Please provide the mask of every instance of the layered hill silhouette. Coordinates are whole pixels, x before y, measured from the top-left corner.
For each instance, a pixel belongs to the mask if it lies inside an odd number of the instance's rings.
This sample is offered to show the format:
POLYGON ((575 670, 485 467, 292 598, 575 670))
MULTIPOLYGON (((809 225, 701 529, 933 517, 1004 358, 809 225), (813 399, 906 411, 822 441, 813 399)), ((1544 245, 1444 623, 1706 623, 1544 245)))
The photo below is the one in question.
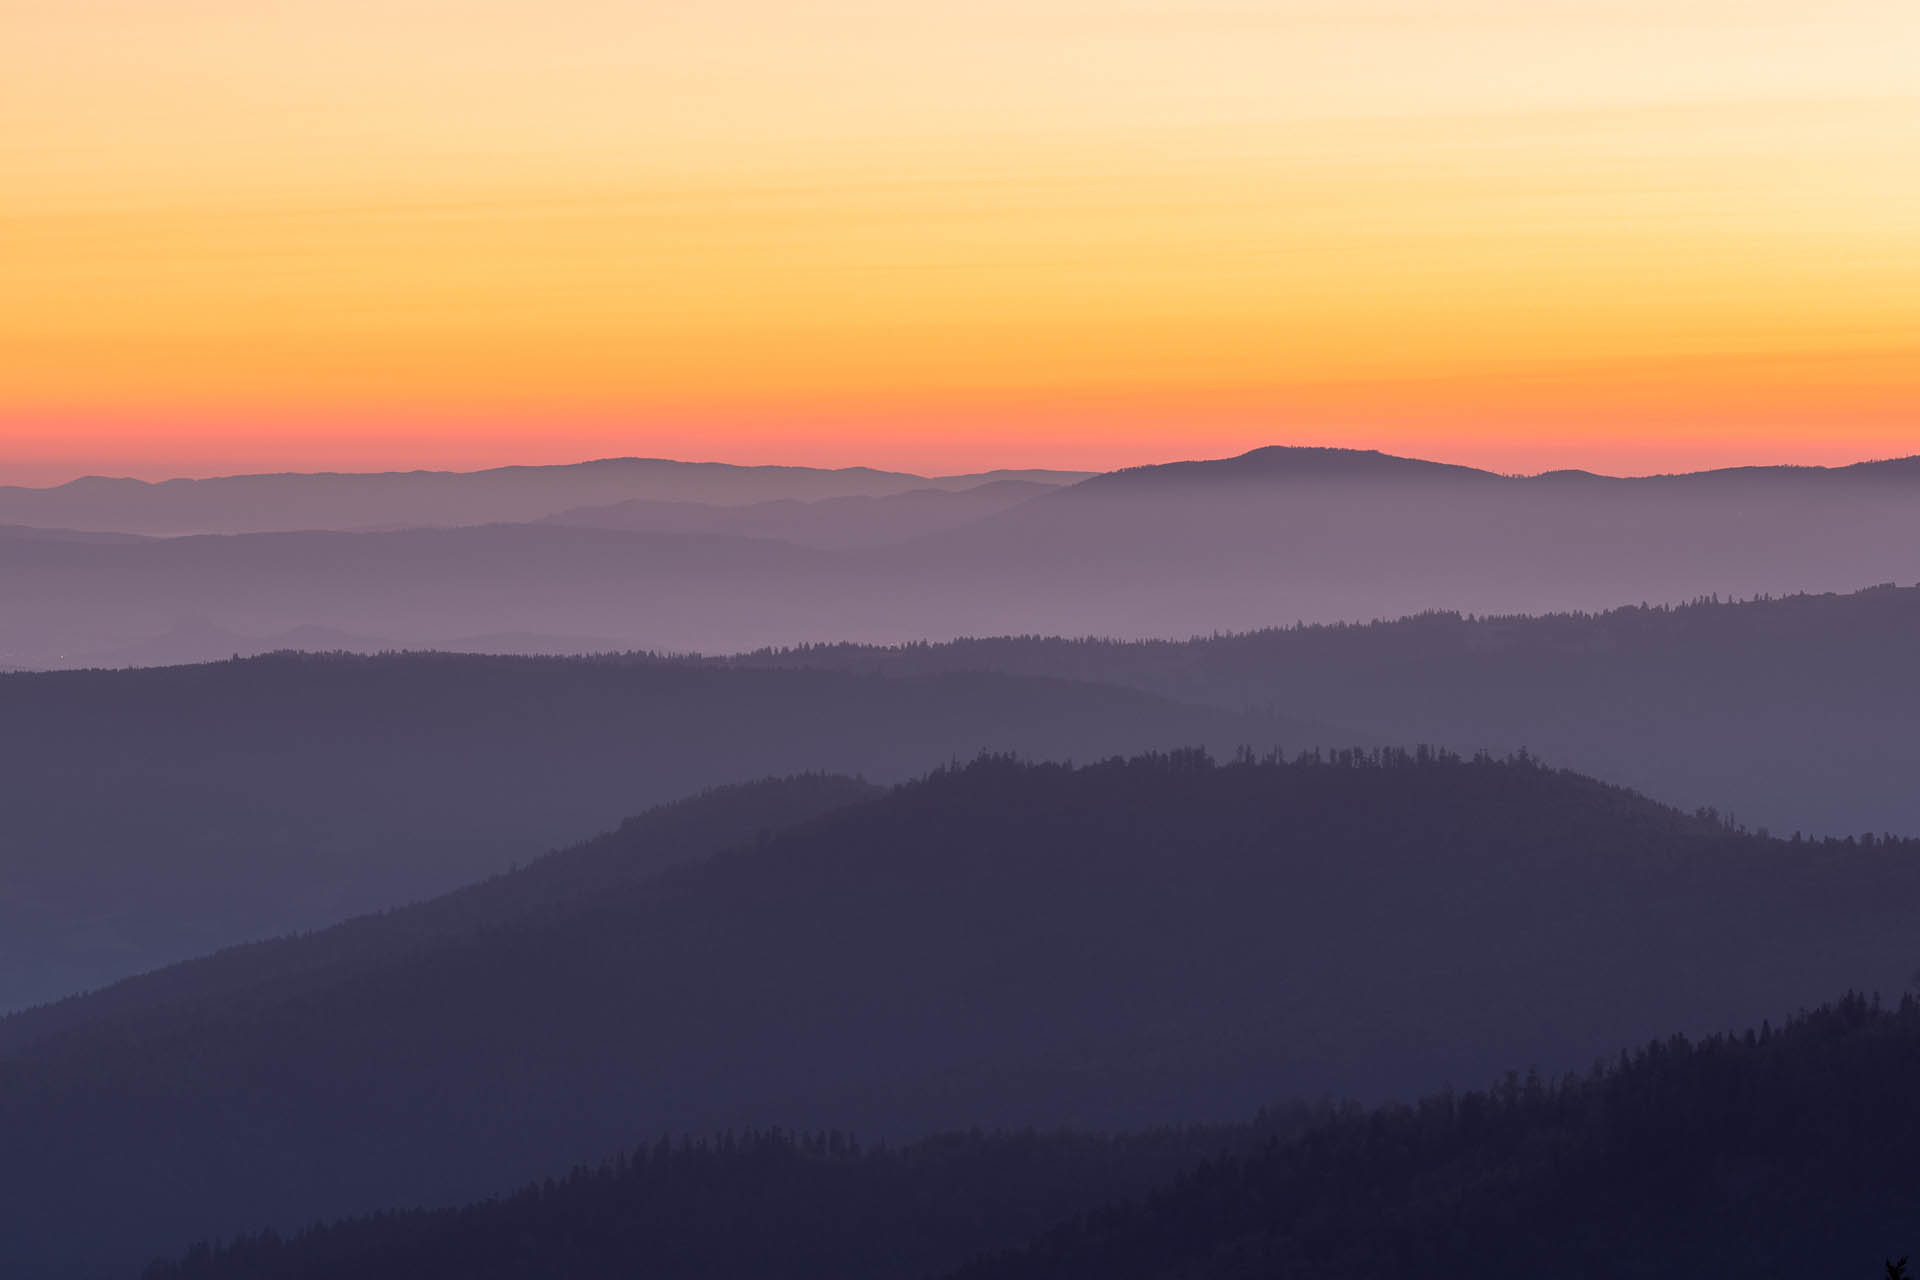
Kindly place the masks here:
POLYGON ((838 771, 890 782, 986 749, 1014 749, 1042 758, 1083 760, 1188 740, 1215 746, 1327 743, 1336 734, 1282 718, 1184 706, 1128 689, 984 674, 899 679, 804 671, 724 672, 673 664, 423 655, 278 657, 199 666, 0 675, 0 813, 5 813, 7 857, 0 864, 0 1011, 48 1000, 232 943, 320 925, 447 890, 615 824, 632 812, 718 784, 798 771, 838 771))
POLYGON ((147 1280, 362 1277, 368 1280, 564 1275, 571 1280, 625 1279, 637 1274, 727 1280, 780 1276, 793 1280, 905 1280, 942 1275, 982 1254, 1010 1248, 1056 1224, 1120 1198, 1145 1195, 1205 1159, 1297 1133, 1312 1113, 1298 1106, 1232 1126, 1194 1126, 1113 1137, 1065 1132, 955 1133, 900 1146, 865 1146, 846 1134, 762 1131, 660 1142, 505 1197, 455 1210, 386 1214, 332 1224, 292 1238, 266 1232, 153 1264, 147 1280))
POLYGON ((1909 995, 1895 1011, 1856 995, 1756 1033, 1658 1041, 1580 1076, 1553 1081, 1515 1076, 1489 1092, 1429 1096, 1413 1106, 1345 1117, 1253 1155, 1226 1155, 1141 1203, 1108 1209, 1056 1229, 1023 1251, 960 1269, 951 1280, 1265 1280, 1274 1277, 1356 1280, 1384 1275, 1468 1276, 1512 1280, 1541 1276, 1734 1275, 1872 1277, 1899 1274, 1883 1258, 1908 1255, 1920 1178, 1912 1154, 1920 1137, 1920 1112, 1909 1083, 1920 1054, 1920 1010, 1909 995))
POLYGON ((789 1277, 891 1280, 946 1274, 953 1253, 987 1254, 1033 1219, 1056 1218, 1032 1241, 956 1268, 952 1280, 1225 1280, 1280 1276, 1369 1278, 1384 1275, 1507 1277, 1726 1274, 1879 1277, 1882 1257, 1907 1253, 1920 1174, 1911 1157, 1920 1123, 1909 1080, 1920 1049, 1920 1011, 1909 1000, 1892 1010, 1855 996, 1741 1035, 1659 1039, 1588 1072, 1549 1080, 1517 1073, 1492 1089, 1427 1095, 1412 1105, 1307 1116, 1295 1110, 1247 1124, 1108 1140, 1070 1134, 951 1137, 898 1150, 865 1148, 839 1135, 761 1134, 654 1146, 504 1198, 453 1210, 363 1217, 291 1236, 258 1234, 151 1266, 146 1280, 408 1280, 445 1275, 480 1280, 563 1273, 575 1280, 789 1277), (1166 1184, 1142 1195, 1139 1185, 1182 1158, 1199 1166, 1160 1175, 1166 1184))
MULTIPOLYGON (((815 486, 814 502, 749 512, 643 504, 561 517, 614 528, 551 523, 560 506, 514 517, 535 522, 352 533, 267 533, 141 541, 0 537, 0 592, 19 606, 0 619, 0 661, 26 666, 74 666, 178 654, 169 640, 183 617, 253 640, 308 626, 416 647, 447 647, 462 637, 521 633, 607 640, 619 647, 716 653, 811 641, 897 642, 995 633, 1174 638, 1311 621, 1364 621, 1444 608, 1476 613, 1554 612, 1726 596, 1841 590, 1920 578, 1920 464, 1911 459, 1839 468, 1754 468, 1627 480, 1564 472, 1521 478, 1358 451, 1271 448, 1231 459, 1152 466, 1092 477, 989 511, 1009 494, 1001 483, 930 497, 916 477, 887 492, 815 486)), ((581 474, 622 476, 641 463, 589 464, 581 474)), ((698 485, 661 482, 678 502, 702 495, 698 485)), ((753 501, 732 472, 733 504, 753 501)), ((1061 479, 1012 473, 1004 484, 1061 479)), ((425 502, 407 520, 436 522, 425 502)))
POLYGON ((641 499, 565 511, 547 518, 550 523, 637 532, 716 534, 763 538, 826 550, 884 546, 960 527, 1004 511, 1053 490, 1057 485, 1026 480, 998 480, 963 489, 919 489, 879 496, 863 495, 805 501, 786 499, 733 506, 641 499))
POLYGON ((148 1019, 175 1006, 234 1009, 283 996, 310 981, 338 982, 348 972, 364 972, 451 940, 525 920, 633 884, 670 867, 752 843, 782 829, 882 794, 877 785, 842 775, 815 774, 721 786, 627 819, 613 830, 440 897, 353 919, 315 933, 236 946, 0 1018, 0 1055, 119 1014, 148 1019))
POLYGON ((756 653, 720 660, 729 665, 804 666, 870 675, 991 670, 1125 685, 1176 699, 1223 708, 1277 707, 1307 718, 1337 722, 1382 742, 1431 742, 1467 752, 1531 749, 1554 761, 1686 807, 1717 806, 1755 827, 1838 835, 1870 830, 1920 833, 1919 687, 1912 675, 1920 649, 1920 587, 1883 587, 1854 593, 1617 609, 1591 614, 1468 617, 1449 611, 1376 624, 1273 629, 1168 643, 1125 643, 1026 636, 887 647, 828 645, 756 653))
POLYGON ((1076 482, 1089 473, 1034 470, 931 477, 859 467, 827 469, 792 466, 743 466, 646 458, 614 458, 559 466, 511 466, 474 472, 292 473, 149 481, 92 476, 48 488, 0 486, 0 523, 143 534, 248 533, 307 530, 356 530, 386 526, 463 525, 536 520, 576 507, 642 500, 726 505, 897 494, 912 490, 958 490, 998 481, 1042 485, 1076 482))
POLYGON ((1098 476, 913 548, 917 564, 936 579, 998 565, 1000 590, 1022 603, 969 632, 1169 637, 1306 622, 1363 621, 1441 609, 1487 614, 1591 610, 1638 602, 1673 603, 1701 596, 1844 590, 1919 577, 1912 549, 1920 543, 1920 459, 1835 468, 1753 468, 1628 479, 1564 472, 1522 478, 1364 451, 1274 447, 1233 458, 1138 468, 1098 476))
POLYGON ((1399 1097, 1533 1063, 1552 1075, 1665 1031, 1742 1024, 1847 987, 1898 989, 1916 963, 1909 922, 1920 901, 1920 844, 1769 840, 1535 763, 1381 751, 1222 765, 1182 752, 1074 769, 986 758, 636 879, 594 872, 587 893, 556 899, 545 876, 524 915, 496 907, 472 932, 414 933, 419 944, 356 961, 344 934, 285 941, 257 984, 210 960, 215 986, 159 975, 123 998, 107 992, 57 1027, 18 1036, 0 1065, 0 1189, 17 1220, 0 1265, 47 1275, 59 1264, 111 1264, 201 1239, 381 1207, 457 1203, 667 1133, 778 1125, 900 1139, 962 1125, 1123 1127, 1229 1119, 1286 1096, 1399 1097))
MULTIPOLYGON (((244 637, 273 636, 304 626, 413 648, 446 648, 463 637, 514 632, 564 636, 658 636, 658 647, 672 650, 721 649, 743 636, 778 639, 791 618, 815 617, 827 635, 825 612, 837 603, 858 610, 865 590, 855 569, 834 555, 785 543, 723 535, 621 532, 541 523, 367 533, 303 532, 99 542, 27 537, 0 539, 0 592, 21 607, 0 617, 0 657, 27 666, 146 665, 142 646, 159 644, 171 658, 183 618, 244 637)), ((200 661, 230 656, 216 649, 196 655, 200 661)))

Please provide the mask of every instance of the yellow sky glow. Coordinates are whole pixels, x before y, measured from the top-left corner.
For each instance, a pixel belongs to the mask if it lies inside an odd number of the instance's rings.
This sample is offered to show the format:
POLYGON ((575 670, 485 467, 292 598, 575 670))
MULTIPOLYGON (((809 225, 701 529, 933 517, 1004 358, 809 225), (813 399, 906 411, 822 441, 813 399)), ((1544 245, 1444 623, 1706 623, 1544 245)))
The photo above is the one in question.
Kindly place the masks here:
POLYGON ((1909 0, 1682 2, 999 0, 872 3, 351 0, 12 0, 0 21, 0 478, 44 482, 88 471, 167 475, 280 467, 465 466, 630 453, 946 470, 998 464, 1106 466, 1288 442, 1375 446, 1516 470, 1568 464, 1641 471, 1739 461, 1833 461, 1920 451, 1920 12, 1909 0))

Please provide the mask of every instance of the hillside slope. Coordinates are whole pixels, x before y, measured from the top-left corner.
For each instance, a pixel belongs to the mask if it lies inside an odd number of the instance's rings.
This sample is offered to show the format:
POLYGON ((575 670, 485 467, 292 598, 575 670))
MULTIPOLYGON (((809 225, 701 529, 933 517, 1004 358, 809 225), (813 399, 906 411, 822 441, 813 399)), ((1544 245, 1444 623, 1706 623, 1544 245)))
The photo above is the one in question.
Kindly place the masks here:
POLYGON ((564 1276, 569 1280, 627 1280, 639 1273, 655 1280, 922 1280, 1116 1199, 1145 1194, 1205 1159, 1298 1133, 1313 1113, 1299 1106, 1279 1110, 1249 1123, 1159 1130, 1116 1137, 1060 1132, 944 1134, 902 1147, 864 1146, 848 1135, 758 1131, 698 1141, 659 1142, 499 1199, 450 1210, 375 1215, 315 1228, 291 1238, 261 1233, 150 1266, 147 1280, 453 1280, 520 1280, 532 1276, 564 1276))
POLYGON ((1909 1256, 1920 1233, 1912 1208, 1920 1192, 1920 1114, 1911 1085, 1920 1063, 1920 1010, 1910 998, 1886 1011, 1857 996, 1745 1036, 1660 1040, 1582 1077, 1550 1082, 1515 1077, 1490 1092, 1428 1096, 1415 1105, 1342 1118, 1258 1154, 1219 1159, 1143 1203, 1109 1209, 1052 1232, 1023 1251, 962 1269, 954 1280, 1366 1280, 1385 1275, 1514 1280, 1550 1275, 1596 1280, 1622 1276, 1878 1277, 1884 1258, 1909 1256))
POLYGON ((1908 1083, 1920 1059, 1920 1007, 1883 1010, 1855 996, 1741 1036, 1659 1039, 1585 1074, 1550 1080, 1516 1075, 1490 1090, 1435 1095, 1374 1111, 1291 1108, 1249 1124, 1106 1139, 1062 1134, 948 1137, 898 1150, 863 1150, 844 1138, 753 1134, 712 1143, 655 1146, 512 1196, 439 1213, 377 1214, 285 1237, 262 1233, 151 1266, 146 1280, 512 1280, 563 1273, 571 1280, 746 1280, 775 1274, 797 1280, 911 1280, 940 1273, 942 1256, 996 1252, 995 1240, 1042 1221, 1038 1238, 960 1268, 954 1280, 1249 1280, 1253 1277, 1505 1277, 1879 1276, 1881 1259, 1913 1248, 1920 1112, 1908 1083))
POLYGON ((1920 849, 1911 843, 1825 845, 1763 840, 1537 764, 1388 755, 1218 766, 1187 752, 1076 769, 985 760, 533 919, 460 936, 270 1001, 113 1013, 0 1059, 0 1192, 27 1226, 7 1239, 13 1266, 125 1258, 126 1250, 376 1208, 468 1199, 657 1134, 779 1124, 901 1137, 966 1125, 1121 1127, 1227 1119, 1283 1096, 1401 1096, 1531 1062, 1555 1073, 1661 1031, 1742 1023, 1849 986, 1897 990, 1914 964, 1909 923, 1920 902, 1920 849))
POLYGON ((1466 752, 1529 749, 1556 763, 1639 789, 1681 807, 1717 806, 1756 826, 1840 835, 1869 830, 1920 834, 1920 742, 1920 683, 1912 679, 1913 655, 1920 650, 1920 587, 1884 587, 1847 594, 1610 610, 1604 613, 1471 618, 1452 611, 1366 625, 1307 626, 1168 642, 1131 643, 1035 637, 991 638, 885 648, 835 644, 715 659, 721 665, 795 667, 894 675, 987 670, 1118 684, 1221 708, 1281 707, 1310 719, 1333 719, 1382 741, 1439 743, 1466 752))
POLYGON ((356 918, 311 933, 236 946, 117 982, 108 987, 0 1017, 0 1057, 73 1029, 116 1018, 121 1026, 152 1026, 197 1010, 217 1009, 224 1015, 277 1000, 316 984, 329 984, 474 933, 564 912, 582 900, 631 885, 668 868, 728 850, 881 793, 879 787, 857 779, 832 775, 802 775, 719 787, 645 812, 594 838, 436 898, 356 918))
POLYGON ((1333 734, 1270 718, 1179 706, 1133 690, 976 674, 898 680, 820 672, 722 672, 661 663, 414 655, 275 657, 190 667, 0 675, 0 1010, 48 1000, 236 942, 306 929, 447 890, 607 828, 639 810, 718 784, 803 771, 853 773, 888 783, 986 749, 1079 760, 1191 741, 1214 745, 1326 742, 1333 734))

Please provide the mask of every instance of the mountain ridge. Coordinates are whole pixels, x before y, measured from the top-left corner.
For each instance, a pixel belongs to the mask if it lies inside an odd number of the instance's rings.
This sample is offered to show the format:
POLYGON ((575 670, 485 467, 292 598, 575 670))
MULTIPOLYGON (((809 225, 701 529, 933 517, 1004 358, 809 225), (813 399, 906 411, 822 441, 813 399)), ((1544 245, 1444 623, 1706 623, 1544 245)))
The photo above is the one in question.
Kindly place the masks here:
POLYGON ((1560 763, 1690 808, 1712 803, 1779 830, 1842 835, 1866 827, 1920 835, 1920 799, 1903 779, 1920 772, 1920 753, 1908 728, 1920 715, 1920 700, 1909 677, 1910 655, 1920 644, 1920 587, 1883 585, 1855 592, 1618 608, 1591 613, 1467 616, 1450 610, 1366 623, 1313 624, 1172 640, 1122 641, 1041 636, 985 637, 897 646, 817 645, 702 659, 720 665, 806 666, 870 674, 994 669, 1126 685, 1180 700, 1232 708, 1282 707, 1309 720, 1332 720, 1383 741, 1424 741, 1462 751, 1531 749, 1560 763))
POLYGON ((111 532, 162 534, 350 530, 394 524, 473 524, 537 520, 573 506, 643 497, 693 499, 725 505, 786 497, 814 498, 893 493, 918 488, 961 490, 992 482, 1069 483, 1085 477, 1085 472, 1007 469, 966 475, 926 476, 867 467, 821 468, 786 465, 747 465, 624 456, 550 465, 513 465, 469 471, 277 472, 148 481, 129 477, 88 476, 50 486, 0 485, 0 524, 65 525, 111 532))
POLYGON ((1706 473, 1669 479, 1513 478, 1370 453, 1280 450, 1096 477, 1002 505, 1002 481, 930 496, 904 518, 891 497, 779 510, 769 525, 765 507, 655 508, 647 519, 694 524, 704 531, 586 529, 563 523, 494 522, 376 532, 269 532, 132 540, 0 535, 0 661, 31 668, 194 655, 165 636, 185 617, 240 636, 265 638, 309 627, 414 647, 445 647, 464 637, 580 637, 621 649, 722 653, 829 639, 879 643, 985 634, 1101 635, 1129 639, 1246 631, 1298 622, 1360 621, 1450 610, 1473 614, 1546 614, 1652 601, 1845 590, 1916 577, 1911 548, 1920 543, 1920 468, 1897 460, 1854 469, 1706 473))
POLYGON ((1079 486, 1097 486, 1160 475, 1169 478, 1221 478, 1336 479, 1382 475, 1483 482, 1489 480, 1522 483, 1577 477, 1620 484, 1656 482, 1710 482, 1758 477, 1800 478, 1817 475, 1847 480, 1865 475, 1920 479, 1920 454, 1861 460, 1844 464, 1746 464, 1675 472, 1617 475, 1576 468, 1563 468, 1534 473, 1508 473, 1407 455, 1392 454, 1379 449, 1272 444, 1221 458, 1180 460, 1127 467, 1088 477, 1079 486))

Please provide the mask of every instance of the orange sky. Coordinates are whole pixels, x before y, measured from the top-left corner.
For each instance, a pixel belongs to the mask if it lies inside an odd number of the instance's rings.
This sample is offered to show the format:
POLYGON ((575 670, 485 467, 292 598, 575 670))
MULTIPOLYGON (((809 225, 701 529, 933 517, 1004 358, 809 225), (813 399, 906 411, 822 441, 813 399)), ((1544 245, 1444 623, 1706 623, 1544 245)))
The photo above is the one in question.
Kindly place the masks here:
POLYGON ((279 468, 461 466, 629 454, 956 470, 1004 464, 1102 467, 1282 443, 1355 444, 1521 471, 1566 465, 1639 472, 1748 461, 1832 461, 1920 452, 1920 7, 1909 0, 1277 0, 715 1, 674 7, 648 0, 8 0, 0 35, 0 481, 50 482, 88 471, 156 475, 279 468))

